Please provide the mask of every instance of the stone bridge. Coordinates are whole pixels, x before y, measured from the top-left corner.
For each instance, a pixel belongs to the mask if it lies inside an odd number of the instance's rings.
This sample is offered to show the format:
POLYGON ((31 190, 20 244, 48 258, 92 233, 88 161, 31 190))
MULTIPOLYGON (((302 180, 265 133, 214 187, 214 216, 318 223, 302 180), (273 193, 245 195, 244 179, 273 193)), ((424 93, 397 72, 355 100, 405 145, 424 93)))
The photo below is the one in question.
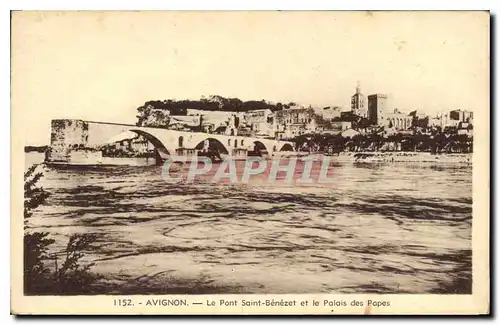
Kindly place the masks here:
POLYGON ((269 156, 273 156, 278 151, 294 151, 294 147, 292 142, 269 139, 198 132, 189 132, 150 127, 142 127, 124 124, 66 119, 51 120, 51 144, 46 157, 46 162, 70 163, 75 161, 83 163, 87 160, 91 161, 97 154, 102 146, 108 144, 121 133, 133 132, 142 136, 154 145, 161 158, 165 159, 168 155, 183 155, 189 152, 196 154, 197 151, 214 147, 222 155, 235 155, 242 152, 258 150, 264 152, 269 156))

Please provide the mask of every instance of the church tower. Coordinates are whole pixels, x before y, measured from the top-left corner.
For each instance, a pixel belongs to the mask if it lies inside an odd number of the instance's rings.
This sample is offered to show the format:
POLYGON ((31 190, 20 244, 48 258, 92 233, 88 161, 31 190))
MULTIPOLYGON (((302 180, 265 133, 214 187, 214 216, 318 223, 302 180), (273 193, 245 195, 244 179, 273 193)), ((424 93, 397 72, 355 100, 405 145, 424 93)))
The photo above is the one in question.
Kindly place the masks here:
POLYGON ((366 118, 367 118, 368 112, 367 104, 366 102, 366 98, 361 92, 360 85, 358 81, 356 89, 356 93, 351 97, 351 110, 353 114, 366 118))

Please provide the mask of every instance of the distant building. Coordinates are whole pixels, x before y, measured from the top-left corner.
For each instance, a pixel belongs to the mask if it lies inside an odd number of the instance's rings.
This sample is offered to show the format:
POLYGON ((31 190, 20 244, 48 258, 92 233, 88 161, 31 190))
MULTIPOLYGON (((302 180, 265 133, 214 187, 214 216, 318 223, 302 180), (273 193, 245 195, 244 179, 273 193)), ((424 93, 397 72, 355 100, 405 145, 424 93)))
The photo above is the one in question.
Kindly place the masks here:
POLYGON ((304 124, 309 123, 314 116, 314 110, 310 108, 296 107, 298 108, 293 108, 281 110, 276 112, 276 122, 279 124, 285 124, 302 123, 304 124))
POLYGON ((300 122, 300 124, 293 123, 287 125, 285 130, 284 131, 284 137, 287 138, 292 138, 306 133, 304 126, 300 122))
POLYGON ((206 122, 202 122, 202 132, 208 133, 212 133, 214 132, 216 128, 214 123, 206 122))
POLYGON ((428 115, 426 113, 416 110, 412 111, 407 115, 409 115, 416 118, 422 119, 427 117, 428 115))
POLYGON ((331 121, 332 130, 340 132, 347 130, 352 128, 352 123, 353 122, 349 121, 333 120, 335 121, 331 121))
POLYGON ((260 110, 256 110, 248 111, 245 117, 245 123, 249 126, 251 131, 257 136, 261 136, 270 137, 274 136, 275 130, 275 117, 273 112, 269 109, 262 109, 260 110))
POLYGON ((355 114, 351 111, 346 111, 348 112, 343 112, 341 113, 341 117, 338 119, 333 120, 335 121, 340 120, 346 122, 350 122, 352 126, 353 129, 366 128, 368 125, 368 119, 357 115, 355 114))
POLYGON ((255 135, 252 131, 250 127, 242 124, 241 123, 238 127, 237 132, 238 136, 254 137, 255 135))
POLYGON ((291 138, 303 134, 315 132, 317 128, 316 120, 316 116, 313 108, 308 108, 296 107, 298 108, 293 108, 277 111, 275 116, 277 126, 276 131, 279 138, 291 138))
POLYGON ((368 119, 372 125, 377 125, 381 126, 385 124, 385 114, 387 103, 387 95, 383 94, 373 94, 368 96, 368 119))
POLYGON ((224 125, 217 127, 214 131, 213 133, 218 134, 226 134, 226 131, 228 127, 224 125))
POLYGON ((387 113, 385 117, 386 118, 385 122, 385 126, 389 128, 393 128, 396 130, 405 130, 409 129, 412 125, 413 116, 408 115, 401 112, 396 108, 392 113, 387 113))
POLYGON ((436 116, 429 119, 429 126, 432 127, 439 127, 443 129, 446 127, 458 127, 460 120, 450 119, 449 115, 441 113, 437 115, 436 116))
POLYGON ((200 116, 194 116, 176 115, 178 116, 171 115, 169 121, 169 129, 177 129, 177 130, 190 128, 194 127, 198 127, 200 126, 202 117, 200 116))
POLYGON ((429 127, 443 127, 445 126, 441 115, 439 114, 434 117, 431 117, 429 120, 429 127))
POLYGON ((472 137, 473 135, 473 127, 471 123, 465 122, 460 122, 457 129, 457 134, 461 135, 464 134, 468 136, 468 137, 472 137))
POLYGON ((332 107, 328 106, 329 107, 324 107, 321 112, 322 117, 326 120, 332 120, 341 116, 341 108, 337 106, 332 107))
POLYGON ((111 139, 103 148, 105 155, 114 154, 118 154, 118 153, 130 155, 144 154, 149 152, 153 152, 154 148, 154 145, 141 135, 133 134, 129 134, 127 132, 119 135, 115 139, 111 139))
POLYGON ((418 127, 421 128, 427 128, 429 125, 429 116, 426 114, 417 110, 413 110, 415 111, 411 111, 409 114, 412 118, 412 126, 418 127))
POLYGON ((467 122, 471 121, 473 117, 473 113, 469 111, 461 110, 452 110, 449 115, 450 119, 455 120, 457 120, 461 122, 467 122))
POLYGON ((130 147, 132 151, 140 153, 143 153, 154 150, 154 147, 150 141, 139 135, 138 136, 131 140, 130 147))
POLYGON ((356 88, 356 92, 351 98, 351 111, 356 115, 366 118, 368 117, 368 108, 366 102, 366 98, 361 92, 359 82, 356 88))
POLYGON ((342 111, 341 114, 340 119, 344 121, 350 121, 359 119, 359 116, 355 114, 351 111, 342 111))
POLYGON ((234 114, 229 117, 229 119, 228 124, 225 130, 225 135, 236 136, 238 135, 238 128, 240 123, 240 117, 235 114, 234 114))

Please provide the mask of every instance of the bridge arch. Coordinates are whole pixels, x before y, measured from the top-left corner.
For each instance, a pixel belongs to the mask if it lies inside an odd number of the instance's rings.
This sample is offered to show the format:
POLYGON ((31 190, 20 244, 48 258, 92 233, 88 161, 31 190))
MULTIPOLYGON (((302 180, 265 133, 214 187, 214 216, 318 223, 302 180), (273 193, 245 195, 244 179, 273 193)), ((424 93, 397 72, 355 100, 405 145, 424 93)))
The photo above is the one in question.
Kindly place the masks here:
POLYGON ((222 142, 217 139, 213 138, 206 138, 199 142, 195 147, 195 149, 203 151, 203 150, 207 150, 208 151, 210 149, 215 150, 222 154, 229 154, 229 152, 222 142))
MULTIPOLYGON (((166 146, 162 141, 152 134, 146 131, 137 129, 130 129, 129 131, 137 134, 143 137, 152 144, 155 148, 158 154, 160 159, 164 160, 169 156, 173 154, 175 154, 175 149, 166 146)), ((158 162, 161 162, 158 160, 157 158, 158 162)))
POLYGON ((152 143, 155 148, 163 148, 167 150, 168 150, 167 146, 165 146, 161 140, 160 140, 155 136, 148 132, 142 130, 132 129, 129 131, 137 134, 140 135, 150 142, 152 143))
POLYGON ((251 148, 255 151, 260 151, 264 150, 268 152, 266 153, 271 153, 271 152, 263 142, 258 140, 255 140, 254 142, 253 140, 254 148, 251 148))
POLYGON ((283 144, 279 150, 280 151, 294 151, 292 144, 288 143, 284 143, 286 144, 283 144))
MULTIPOLYGON (((187 150, 180 151, 190 156, 195 146, 206 139, 214 146, 219 148, 221 152, 232 152, 234 148, 252 150, 256 147, 262 151, 267 150, 269 155, 273 155, 276 151, 281 149, 287 141, 281 141, 276 139, 260 138, 249 136, 237 136, 237 132, 232 136, 225 134, 210 134, 202 132, 191 132, 146 126, 106 122, 89 121, 70 119, 52 120, 52 131, 62 135, 51 140, 51 149, 53 153, 48 157, 46 161, 71 161, 72 157, 67 155, 73 150, 89 148, 99 149, 114 142, 120 137, 124 140, 132 138, 131 134, 141 135, 165 160, 170 155, 176 155, 180 146, 187 150), (80 131, 88 133, 82 139, 80 136, 80 131), (76 143, 79 148, 74 148, 76 143), (125 135, 126 131, 130 134, 125 135)), ((240 150, 235 150, 234 154, 240 155, 240 150)))

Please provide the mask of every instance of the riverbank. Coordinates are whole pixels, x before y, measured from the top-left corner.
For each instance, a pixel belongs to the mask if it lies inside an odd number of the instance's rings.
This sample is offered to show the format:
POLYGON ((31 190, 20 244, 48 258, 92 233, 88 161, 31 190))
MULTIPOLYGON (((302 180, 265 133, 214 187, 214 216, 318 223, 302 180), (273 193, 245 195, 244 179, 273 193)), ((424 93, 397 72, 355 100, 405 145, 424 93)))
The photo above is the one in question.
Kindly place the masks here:
MULTIPOLYGON (((333 161, 359 163, 395 163, 399 162, 410 163, 423 163, 427 164, 432 163, 443 164, 457 164, 472 165, 472 153, 451 153, 433 154, 429 152, 403 152, 341 152, 337 154, 329 155, 330 159, 333 161)), ((319 153, 293 152, 289 152, 285 153, 279 153, 279 157, 301 157, 315 155, 323 155, 319 153)))
MULTIPOLYGON (((472 153, 454 153, 432 154, 429 152, 341 152, 338 154, 329 155, 331 161, 350 163, 401 163, 446 164, 472 165, 472 153)), ((156 160, 152 158, 116 158, 106 157, 98 162, 93 161, 80 163, 83 165, 97 165, 118 166, 122 165, 129 166, 139 166, 156 165, 156 160)), ((287 158, 294 157, 299 158, 309 156, 322 156, 322 153, 296 152, 276 152, 273 157, 276 158, 287 158)), ((29 154, 35 157, 26 164, 28 166, 33 163, 41 163, 45 160, 43 153, 33 152, 29 154)), ((70 165, 62 163, 59 165, 70 165)))
POLYGON ((459 164, 472 165, 472 153, 457 153, 435 154, 428 152, 357 152, 355 153, 343 153, 339 155, 355 162, 364 162, 381 163, 390 162, 419 163, 459 164))

